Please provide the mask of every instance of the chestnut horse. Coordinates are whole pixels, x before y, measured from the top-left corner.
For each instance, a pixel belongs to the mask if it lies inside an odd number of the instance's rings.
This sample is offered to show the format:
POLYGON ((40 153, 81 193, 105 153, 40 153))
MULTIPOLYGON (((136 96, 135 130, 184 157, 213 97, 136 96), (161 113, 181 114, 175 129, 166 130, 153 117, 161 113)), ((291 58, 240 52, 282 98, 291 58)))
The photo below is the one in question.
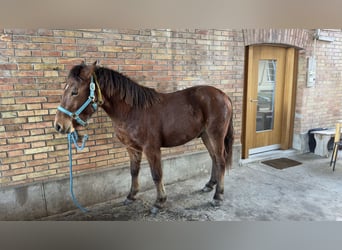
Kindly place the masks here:
POLYGON ((213 205, 220 205, 223 199, 224 187, 224 176, 226 167, 231 165, 232 161, 233 132, 232 113, 232 103, 229 97, 220 90, 210 86, 196 86, 172 93, 160 93, 153 89, 142 86, 125 76, 113 70, 93 64, 87 65, 83 63, 75 66, 70 70, 60 105, 56 114, 54 125, 56 130, 61 133, 69 133, 75 130, 79 126, 85 126, 87 121, 96 110, 97 104, 103 108, 113 122, 116 135, 121 142, 126 146, 130 158, 131 188, 124 204, 134 201, 139 188, 138 177, 142 153, 146 155, 157 192, 157 197, 152 210, 156 211, 163 206, 166 200, 161 163, 161 147, 171 147, 181 145, 197 137, 201 137, 212 159, 212 165, 211 176, 202 191, 209 192, 216 186, 215 193, 213 199, 213 205))

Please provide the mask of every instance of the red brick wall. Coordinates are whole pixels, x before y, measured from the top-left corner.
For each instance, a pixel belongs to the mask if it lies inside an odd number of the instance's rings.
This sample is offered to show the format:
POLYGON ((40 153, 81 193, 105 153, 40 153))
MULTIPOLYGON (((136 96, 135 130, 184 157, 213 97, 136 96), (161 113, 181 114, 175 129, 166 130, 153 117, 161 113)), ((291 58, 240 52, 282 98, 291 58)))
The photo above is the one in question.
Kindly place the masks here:
MULTIPOLYGON (((68 175, 68 157, 66 136, 57 134, 52 127, 55 113, 69 69, 84 60, 89 64, 98 59, 102 65, 122 72, 144 85, 156 88, 160 91, 167 92, 199 84, 208 84, 218 87, 230 95, 234 103, 234 122, 236 133, 236 143, 239 143, 241 131, 241 116, 243 89, 244 48, 242 31, 226 30, 97 30, 55 30, 37 29, 31 30, 9 29, 0 29, 0 171, 0 186, 9 186, 61 177, 68 175)), ((103 168, 127 165, 128 160, 125 148, 116 140, 111 121, 101 109, 90 121, 90 125, 86 132, 91 136, 84 150, 74 155, 74 171, 85 172, 103 168)), ((163 150, 163 156, 192 152, 205 149, 199 140, 194 140, 184 146, 163 150)))
POLYGON ((342 34, 341 30, 322 30, 320 34, 333 38, 334 42, 320 41, 316 41, 316 49, 314 49, 314 30, 311 30, 306 44, 304 50, 301 50, 299 54, 298 76, 297 93, 296 111, 295 126, 295 133, 305 133, 310 129, 320 127, 334 127, 337 120, 342 118, 342 38, 342 34), (316 84, 312 87, 307 87, 306 79, 307 67, 307 58, 315 55, 317 64, 316 67, 316 84))

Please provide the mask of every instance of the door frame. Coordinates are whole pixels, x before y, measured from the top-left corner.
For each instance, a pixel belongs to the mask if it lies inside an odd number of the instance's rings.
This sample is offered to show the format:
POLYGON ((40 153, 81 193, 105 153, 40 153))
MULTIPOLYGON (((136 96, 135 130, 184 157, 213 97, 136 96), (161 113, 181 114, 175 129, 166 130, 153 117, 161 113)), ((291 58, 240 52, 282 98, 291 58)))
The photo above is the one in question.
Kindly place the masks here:
POLYGON ((245 159, 249 157, 249 148, 247 136, 248 134, 246 120, 247 116, 248 100, 247 96, 248 86, 250 82, 250 79, 248 79, 249 73, 253 59, 253 49, 249 49, 258 46, 273 46, 286 49, 285 65, 284 86, 283 107, 282 120, 283 128, 281 134, 281 138, 280 149, 284 150, 288 149, 292 147, 293 135, 295 108, 296 93, 297 81, 298 57, 298 50, 293 47, 288 47, 280 45, 274 44, 259 44, 255 45, 247 46, 245 52, 245 79, 244 83, 243 106, 242 140, 242 159, 245 159))

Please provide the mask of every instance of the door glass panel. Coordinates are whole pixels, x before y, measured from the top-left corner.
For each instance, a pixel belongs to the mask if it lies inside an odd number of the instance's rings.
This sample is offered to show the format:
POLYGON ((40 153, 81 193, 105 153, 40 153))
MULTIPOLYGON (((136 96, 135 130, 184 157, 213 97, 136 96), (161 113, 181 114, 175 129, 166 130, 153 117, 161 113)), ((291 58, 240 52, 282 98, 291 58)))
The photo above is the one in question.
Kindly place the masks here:
POLYGON ((276 60, 260 60, 258 70, 258 83, 257 108, 256 127, 256 131, 259 132, 267 130, 272 130, 274 125, 274 102, 276 82, 276 60))

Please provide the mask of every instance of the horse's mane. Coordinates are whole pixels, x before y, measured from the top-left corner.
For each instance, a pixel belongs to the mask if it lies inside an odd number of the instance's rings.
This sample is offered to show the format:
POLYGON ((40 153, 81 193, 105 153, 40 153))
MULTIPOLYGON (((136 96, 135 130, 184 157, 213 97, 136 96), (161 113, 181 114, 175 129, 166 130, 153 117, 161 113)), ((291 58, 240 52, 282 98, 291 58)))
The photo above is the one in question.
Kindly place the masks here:
MULTIPOLYGON (((109 98, 117 96, 122 100, 129 105, 133 107, 145 108, 150 106, 155 103, 160 101, 160 97, 157 91, 151 88, 146 87, 140 85, 128 77, 118 72, 108 68, 102 67, 96 67, 95 73, 101 88, 102 92, 109 98)), ((80 73, 82 69, 82 64, 74 67, 70 72, 69 76, 75 77, 79 77, 80 73)))

